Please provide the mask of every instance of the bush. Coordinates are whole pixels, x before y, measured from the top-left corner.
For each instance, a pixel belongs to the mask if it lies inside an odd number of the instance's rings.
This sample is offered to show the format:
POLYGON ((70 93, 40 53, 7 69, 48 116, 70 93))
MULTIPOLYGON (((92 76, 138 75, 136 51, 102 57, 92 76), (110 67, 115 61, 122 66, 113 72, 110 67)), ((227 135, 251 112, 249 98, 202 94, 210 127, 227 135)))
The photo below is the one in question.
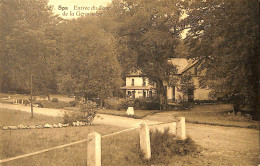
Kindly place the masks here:
POLYGON ((124 100, 126 99, 122 99, 110 98, 111 99, 106 99, 104 103, 104 107, 107 109, 116 110, 121 110, 122 109, 121 104, 123 100, 124 100))
POLYGON ((50 101, 53 102, 58 102, 58 98, 54 98, 50 101))
POLYGON ((178 103, 178 108, 179 110, 183 110, 186 109, 186 110, 191 108, 192 106, 192 104, 188 101, 180 101, 182 102, 178 103))
POLYGON ((244 122, 248 122, 252 121, 252 116, 250 114, 246 114, 242 115, 241 112, 239 112, 236 114, 232 112, 231 112, 224 113, 224 116, 228 118, 227 119, 230 121, 237 121, 244 122))
POLYGON ((35 106, 42 108, 44 107, 42 103, 43 102, 37 101, 33 103, 35 104, 33 105, 37 105, 35 106))
POLYGON ((74 100, 75 101, 69 101, 69 106, 71 107, 75 107, 77 104, 78 103, 74 100))
POLYGON ((127 110, 128 107, 134 107, 134 101, 129 99, 126 99, 121 102, 121 107, 122 109, 127 110))
POLYGON ((97 104, 91 101, 87 101, 86 103, 80 105, 80 110, 78 111, 73 111, 65 113, 63 116, 64 123, 69 123, 70 125, 74 124, 72 123, 78 121, 82 122, 86 122, 88 124, 92 124, 92 120, 93 122, 95 115, 96 117, 97 108, 97 104))
POLYGON ((150 132, 151 146, 151 159, 148 161, 144 161, 143 158, 143 153, 140 148, 139 141, 136 144, 134 151, 136 152, 143 161, 149 164, 166 164, 166 166, 169 162, 169 159, 175 155, 189 155, 196 154, 200 152, 199 146, 195 144, 195 143, 192 139, 188 137, 187 139, 183 140, 176 139, 175 135, 174 135, 169 132, 169 127, 162 132, 158 131, 158 130, 150 132))
POLYGON ((158 99, 156 98, 145 98, 143 99, 135 99, 134 102, 134 106, 136 109, 143 110, 159 110, 160 108, 160 103, 158 99))
POLYGON ((105 100, 105 104, 104 105, 106 109, 116 110, 120 111, 118 110, 125 110, 129 107, 135 106, 134 105, 134 101, 127 99, 122 98, 118 99, 114 98, 109 99, 105 100))

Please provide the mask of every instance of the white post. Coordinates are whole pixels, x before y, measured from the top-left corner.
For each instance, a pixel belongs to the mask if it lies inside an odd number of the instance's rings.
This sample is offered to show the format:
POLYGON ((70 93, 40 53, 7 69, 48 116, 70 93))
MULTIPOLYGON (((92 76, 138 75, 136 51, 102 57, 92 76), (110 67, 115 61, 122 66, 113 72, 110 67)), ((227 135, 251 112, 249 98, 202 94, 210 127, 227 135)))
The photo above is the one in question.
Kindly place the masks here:
POLYGON ((90 132, 92 133, 88 134, 88 138, 87 151, 87 166, 101 166, 101 135, 99 133, 95 132, 90 132))
POLYGON ((143 121, 140 125, 140 145, 142 152, 143 150, 144 155, 144 159, 149 160, 151 158, 151 154, 150 139, 150 135, 148 125, 144 122, 143 121))
POLYGON ((177 123, 175 122, 171 123, 170 124, 170 131, 169 132, 174 135, 176 135, 176 129, 177 123))
POLYGON ((183 140, 186 139, 186 132, 185 121, 185 117, 178 117, 178 121, 179 120, 177 123, 177 127, 176 136, 181 139, 183 140))

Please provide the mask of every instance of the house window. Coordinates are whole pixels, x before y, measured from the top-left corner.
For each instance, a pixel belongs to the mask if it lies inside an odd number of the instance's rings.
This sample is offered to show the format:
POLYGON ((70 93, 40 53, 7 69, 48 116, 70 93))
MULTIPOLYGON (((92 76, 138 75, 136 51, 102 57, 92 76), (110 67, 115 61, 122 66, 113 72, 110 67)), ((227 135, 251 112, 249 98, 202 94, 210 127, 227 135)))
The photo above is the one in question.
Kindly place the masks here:
POLYGON ((134 86, 134 79, 132 79, 132 81, 131 85, 134 86))
POLYGON ((143 82, 142 86, 146 86, 146 78, 143 78, 143 82))

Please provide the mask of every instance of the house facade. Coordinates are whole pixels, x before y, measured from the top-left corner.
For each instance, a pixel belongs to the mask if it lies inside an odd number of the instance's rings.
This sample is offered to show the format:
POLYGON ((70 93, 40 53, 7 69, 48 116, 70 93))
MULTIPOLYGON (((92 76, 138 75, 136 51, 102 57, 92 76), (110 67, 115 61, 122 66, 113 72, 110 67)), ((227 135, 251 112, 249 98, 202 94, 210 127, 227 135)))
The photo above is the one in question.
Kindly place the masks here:
POLYGON ((124 90, 125 90, 127 99, 128 98, 143 98, 152 97, 154 94, 154 86, 150 83, 148 78, 141 73, 140 71, 136 71, 131 73, 126 76, 126 86, 120 88, 124 90))
MULTIPOLYGON (((199 80, 205 73, 205 71, 197 72, 198 67, 202 64, 197 60, 188 59, 184 58, 173 58, 168 60, 168 62, 176 67, 177 71, 175 74, 173 74, 169 80, 164 80, 163 83, 167 96, 167 103, 174 103, 182 101, 195 101, 216 100, 210 97, 210 89, 206 87, 201 89, 200 85, 199 80), (190 79, 189 80, 191 87, 184 87, 187 89, 183 89, 183 84, 187 83, 186 80, 181 80, 186 77, 184 75, 188 75, 190 79)), ((137 98, 141 98, 150 97, 156 95, 155 87, 155 83, 151 83, 147 77, 143 75, 139 70, 126 76, 126 86, 120 88, 126 91, 126 97, 137 98)))
POLYGON ((211 100, 215 100, 215 98, 212 98, 210 95, 211 90, 207 87, 203 88, 201 87, 199 82, 200 78, 204 76, 205 74, 205 70, 203 71, 198 72, 198 68, 200 67, 201 63, 200 61, 191 59, 179 58, 173 58, 168 60, 170 61, 168 62, 177 67, 177 72, 172 77, 171 75, 171 80, 175 80, 174 84, 169 82, 170 81, 164 81, 164 86, 166 87, 167 95, 167 99, 168 103, 172 103, 182 101, 200 101, 211 100), (187 83, 187 81, 189 81, 191 86, 189 87, 182 88, 183 84, 187 83), (185 75, 189 76, 189 80, 185 79, 185 75), (184 79, 186 80, 181 80, 184 79))

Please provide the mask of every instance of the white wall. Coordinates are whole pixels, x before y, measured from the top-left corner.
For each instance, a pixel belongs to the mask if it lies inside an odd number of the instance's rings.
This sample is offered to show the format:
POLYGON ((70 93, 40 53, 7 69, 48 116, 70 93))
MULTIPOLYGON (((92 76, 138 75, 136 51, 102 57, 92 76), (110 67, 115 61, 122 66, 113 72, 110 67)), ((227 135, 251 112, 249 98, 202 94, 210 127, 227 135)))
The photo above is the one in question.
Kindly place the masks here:
MULTIPOLYGON (((126 77, 126 86, 132 86, 132 79, 134 79, 134 86, 143 86, 143 77, 126 77)), ((144 86, 148 86, 149 82, 149 81, 146 77, 146 85, 144 86)))

